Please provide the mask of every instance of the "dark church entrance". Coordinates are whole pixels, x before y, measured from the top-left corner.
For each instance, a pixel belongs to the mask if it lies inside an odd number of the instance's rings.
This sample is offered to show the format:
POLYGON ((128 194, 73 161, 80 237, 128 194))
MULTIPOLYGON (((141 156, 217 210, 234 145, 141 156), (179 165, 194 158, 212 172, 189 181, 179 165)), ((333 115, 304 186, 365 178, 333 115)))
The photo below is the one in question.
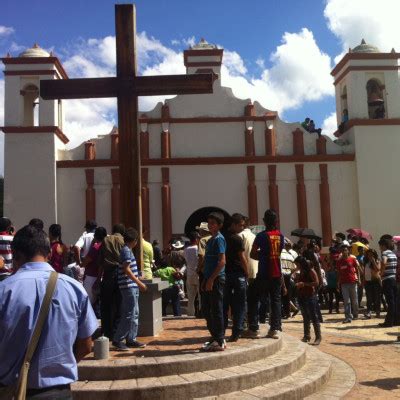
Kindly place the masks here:
POLYGON ((210 207, 204 207, 199 209, 191 214, 187 221, 185 225, 185 234, 188 235, 188 234, 196 229, 196 227, 200 226, 201 222, 205 222, 207 221, 207 217, 211 212, 216 211, 222 212, 225 218, 224 229, 226 226, 226 224, 229 218, 230 218, 230 214, 226 211, 222 209, 217 207, 213 207, 209 206, 210 207))

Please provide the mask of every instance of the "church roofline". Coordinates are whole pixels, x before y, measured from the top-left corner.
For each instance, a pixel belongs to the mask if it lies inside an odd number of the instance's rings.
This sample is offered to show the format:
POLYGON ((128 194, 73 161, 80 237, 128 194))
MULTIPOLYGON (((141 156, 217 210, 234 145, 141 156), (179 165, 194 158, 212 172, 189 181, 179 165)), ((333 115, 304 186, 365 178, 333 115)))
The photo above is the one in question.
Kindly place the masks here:
POLYGON ((6 65, 14 65, 35 64, 54 64, 59 72, 63 79, 69 79, 68 75, 62 65, 59 59, 53 56, 54 57, 4 57, 0 60, 6 65))
POLYGON ((396 53, 390 52, 392 53, 346 53, 339 63, 335 66, 331 72, 331 76, 336 76, 343 68, 348 61, 353 60, 395 60, 400 58, 400 53, 396 53))

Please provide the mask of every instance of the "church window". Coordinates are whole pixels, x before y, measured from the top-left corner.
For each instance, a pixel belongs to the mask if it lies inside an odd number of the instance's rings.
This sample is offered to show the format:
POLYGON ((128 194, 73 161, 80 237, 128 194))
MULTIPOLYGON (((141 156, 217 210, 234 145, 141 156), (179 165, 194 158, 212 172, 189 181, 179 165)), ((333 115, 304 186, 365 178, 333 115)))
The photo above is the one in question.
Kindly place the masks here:
POLYGON ((23 126, 39 126, 39 91, 38 87, 32 84, 28 84, 30 85, 25 86, 21 93, 23 97, 24 101, 23 114, 23 126))
POLYGON ((381 119, 385 118, 386 114, 385 103, 383 91, 384 87, 377 79, 371 79, 367 82, 366 91, 367 89, 368 112, 369 118, 374 119, 381 119))

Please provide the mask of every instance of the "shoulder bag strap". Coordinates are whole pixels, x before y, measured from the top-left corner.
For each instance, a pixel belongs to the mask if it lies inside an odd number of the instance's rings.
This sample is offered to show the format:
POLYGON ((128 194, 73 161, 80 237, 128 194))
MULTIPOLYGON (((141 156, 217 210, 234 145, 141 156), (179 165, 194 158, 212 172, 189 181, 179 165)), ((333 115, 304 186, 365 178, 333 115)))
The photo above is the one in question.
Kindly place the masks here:
POLYGON ((47 284, 45 296, 42 304, 40 308, 39 315, 31 338, 29 342, 19 376, 18 384, 15 396, 15 400, 20 400, 25 399, 26 394, 28 373, 31 360, 36 350, 43 328, 44 324, 47 318, 58 278, 58 273, 54 271, 51 273, 47 284))

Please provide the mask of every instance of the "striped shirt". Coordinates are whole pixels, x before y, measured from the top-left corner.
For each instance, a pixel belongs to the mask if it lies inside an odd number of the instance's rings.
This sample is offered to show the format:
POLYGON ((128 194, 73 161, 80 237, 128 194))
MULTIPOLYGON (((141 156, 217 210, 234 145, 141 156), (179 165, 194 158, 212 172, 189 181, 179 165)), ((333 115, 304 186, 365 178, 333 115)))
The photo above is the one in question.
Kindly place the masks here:
POLYGON ((11 243, 14 237, 7 232, 0 232, 0 256, 3 257, 4 261, 4 269, 0 270, 0 273, 8 272, 12 272, 12 258, 11 243))
POLYGON ((121 249, 120 256, 120 262, 118 272, 118 284, 120 289, 124 289, 134 287, 138 288, 138 285, 129 277, 125 274, 123 265, 127 262, 131 263, 130 264, 130 268, 133 274, 138 278, 138 269, 136 261, 132 251, 128 246, 124 245, 125 246, 121 249))
POLYGON ((397 257, 395 253, 393 251, 389 250, 385 250, 382 254, 382 258, 385 257, 387 258, 385 272, 384 270, 384 275, 382 276, 382 280, 387 280, 385 279, 393 278, 393 280, 396 276, 397 261, 397 257))

